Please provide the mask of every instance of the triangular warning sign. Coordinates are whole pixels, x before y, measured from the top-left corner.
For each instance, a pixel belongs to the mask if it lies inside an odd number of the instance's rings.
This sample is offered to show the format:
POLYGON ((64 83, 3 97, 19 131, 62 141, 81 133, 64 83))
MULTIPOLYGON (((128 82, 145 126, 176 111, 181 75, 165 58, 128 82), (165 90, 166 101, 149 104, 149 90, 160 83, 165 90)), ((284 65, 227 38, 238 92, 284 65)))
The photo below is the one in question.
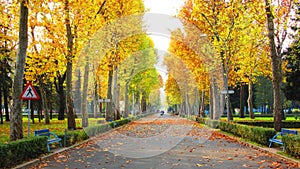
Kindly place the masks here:
POLYGON ((27 83, 27 84, 24 89, 21 95, 20 94, 20 99, 25 100, 39 100, 40 98, 37 92, 34 87, 33 87, 31 83, 27 83))

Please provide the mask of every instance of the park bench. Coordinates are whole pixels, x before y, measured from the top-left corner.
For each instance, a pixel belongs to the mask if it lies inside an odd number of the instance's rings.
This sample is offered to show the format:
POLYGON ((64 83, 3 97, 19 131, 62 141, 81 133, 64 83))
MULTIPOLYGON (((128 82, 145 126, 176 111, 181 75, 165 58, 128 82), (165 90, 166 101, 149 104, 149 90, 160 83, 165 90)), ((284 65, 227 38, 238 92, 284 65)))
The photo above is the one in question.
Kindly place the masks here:
MULTIPOLYGON (((298 135, 298 131, 294 130, 290 130, 282 128, 280 133, 279 131, 275 136, 274 134, 273 138, 269 139, 270 142, 269 147, 273 146, 272 145, 272 143, 276 143, 281 145, 284 145, 283 144, 282 140, 279 138, 277 137, 279 136, 283 137, 282 136, 291 134, 292 135, 298 135)), ((283 152, 285 149, 285 147, 283 146, 283 152)))
POLYGON ((50 151, 50 144, 55 143, 56 143, 56 142, 60 144, 60 147, 62 147, 62 142, 61 144, 62 139, 60 138, 55 134, 54 133, 49 131, 49 129, 42 129, 40 130, 35 130, 34 132, 34 136, 44 136, 48 137, 47 144, 47 148, 49 153, 50 151))

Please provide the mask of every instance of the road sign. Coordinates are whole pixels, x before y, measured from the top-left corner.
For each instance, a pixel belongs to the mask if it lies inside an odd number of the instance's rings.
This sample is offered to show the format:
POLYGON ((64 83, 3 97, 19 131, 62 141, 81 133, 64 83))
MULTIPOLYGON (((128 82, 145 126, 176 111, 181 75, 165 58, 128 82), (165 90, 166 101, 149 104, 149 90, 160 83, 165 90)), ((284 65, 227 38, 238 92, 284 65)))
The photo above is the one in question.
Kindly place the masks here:
MULTIPOLYGON (((234 90, 228 90, 228 94, 233 94, 234 92, 234 90)), ((220 91, 221 94, 227 94, 227 91, 220 91)))
POLYGON ((34 87, 33 87, 31 83, 27 83, 27 84, 24 89, 21 95, 20 94, 20 99, 23 100, 39 100, 40 98, 37 92, 34 87))
POLYGON ((110 102, 110 99, 99 99, 99 102, 110 102))

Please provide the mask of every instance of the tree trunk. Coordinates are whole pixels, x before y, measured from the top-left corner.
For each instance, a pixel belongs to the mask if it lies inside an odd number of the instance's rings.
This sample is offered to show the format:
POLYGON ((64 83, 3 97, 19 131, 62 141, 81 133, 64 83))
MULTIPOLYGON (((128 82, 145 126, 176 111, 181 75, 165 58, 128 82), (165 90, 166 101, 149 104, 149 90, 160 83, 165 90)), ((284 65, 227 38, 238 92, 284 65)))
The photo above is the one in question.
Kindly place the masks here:
POLYGON ((10 108, 9 103, 8 88, 6 84, 4 84, 5 88, 4 86, 3 93, 4 107, 6 113, 5 116, 5 121, 10 121, 9 118, 9 106, 10 108))
POLYGON ((58 82, 56 84, 56 91, 59 96, 58 102, 59 108, 58 116, 58 120, 64 120, 65 113, 66 107, 66 100, 64 88, 64 84, 63 86, 65 80, 63 79, 65 79, 65 75, 66 73, 62 76, 64 77, 58 77, 58 82))
POLYGON ((252 103, 253 97, 253 84, 251 80, 248 85, 248 94, 249 92, 248 97, 248 101, 247 99, 249 110, 249 114, 251 119, 252 119, 256 118, 254 117, 253 106, 253 101, 252 103))
POLYGON ((75 72, 76 74, 77 79, 75 83, 74 99, 75 109, 76 112, 78 113, 82 113, 81 110, 81 104, 82 106, 81 97, 82 99, 81 92, 81 72, 79 68, 76 68, 75 72))
MULTIPOLYGON (((94 98, 94 118, 99 118, 101 114, 101 108, 99 111, 99 103, 98 105, 99 101, 98 88, 97 81, 97 80, 98 79, 94 78, 94 95, 95 93, 94 98)), ((94 76, 95 78, 95 75, 94 76)))
POLYGON ((48 101, 47 86, 47 85, 41 82, 40 83, 40 88, 42 99, 43 110, 45 118, 45 124, 50 124, 49 109, 48 104, 49 106, 48 101))
POLYGON ((81 109, 82 117, 82 127, 88 127, 88 114, 87 105, 88 89, 89 73, 89 59, 87 55, 86 57, 86 61, 85 65, 86 63, 84 70, 83 88, 82 99, 81 109))
POLYGON ((128 81, 127 83, 126 81, 125 88, 125 108, 124 112, 125 110, 124 115, 126 117, 128 117, 130 110, 129 95, 128 91, 129 85, 128 81))
POLYGON ((114 120, 116 120, 120 119, 120 115, 119 100, 119 92, 118 77, 118 66, 115 66, 115 71, 113 76, 114 80, 113 79, 114 89, 113 99, 114 105, 114 120))
POLYGON ((200 117, 205 117, 205 91, 202 90, 201 95, 201 100, 200 113, 199 111, 200 117))
POLYGON ((213 88, 214 90, 213 86, 213 82, 212 78, 210 78, 211 80, 210 86, 209 91, 210 89, 209 94, 209 111, 210 119, 213 119, 213 114, 214 110, 213 107, 214 107, 213 104, 214 106, 213 100, 214 102, 213 95, 214 97, 213 92, 214 92, 213 88))
POLYGON ((146 99, 146 95, 144 94, 142 94, 142 102, 141 100, 142 104, 142 113, 146 113, 147 109, 146 107, 147 107, 146 99))
POLYGON ((73 37, 71 29, 70 21, 69 6, 69 1, 67 0, 65 0, 65 11, 66 15, 65 19, 67 34, 68 43, 67 48, 67 59, 66 78, 66 97, 68 121, 68 129, 71 130, 75 130, 76 128, 75 115, 73 102, 72 93, 72 69, 73 49, 73 37))
MULTIPOLYGON (((2 90, 3 92, 2 88, 2 84, 0 82, 0 124, 3 124, 3 118, 2 105, 2 90)), ((7 112, 6 113, 7 115, 7 112)))
POLYGON ((213 103, 213 119, 215 120, 219 120, 220 118, 220 96, 217 84, 214 78, 213 83, 213 100, 214 98, 213 103))
POLYGON ((16 63, 16 67, 14 76, 13 91, 13 110, 12 108, 10 119, 11 117, 10 128, 10 140, 12 141, 23 138, 22 117, 22 109, 21 111, 22 102, 19 98, 22 92, 23 86, 23 82, 24 68, 26 60, 26 52, 28 44, 28 7, 27 9, 28 0, 22 0, 20 3, 20 12, 19 33, 19 45, 17 58, 16 63))
POLYGON ((112 88, 113 72, 113 67, 111 64, 109 67, 108 83, 107 95, 107 99, 110 99, 110 102, 107 102, 106 105, 106 121, 114 120, 113 119, 113 108, 112 101, 113 103, 112 96, 112 88))
POLYGON ((141 103, 140 94, 141 93, 137 92, 136 96, 135 99, 136 97, 137 110, 137 114, 135 115, 138 115, 141 111, 141 103))
POLYGON ((244 94, 244 89, 245 85, 244 87, 243 83, 241 83, 240 90, 240 109, 239 116, 240 118, 244 118, 245 117, 244 114, 244 98, 245 92, 244 94))
POLYGON ((279 132, 281 130, 282 124, 282 106, 281 89, 280 85, 282 78, 281 65, 281 48, 279 48, 280 50, 276 50, 275 38, 274 17, 271 10, 271 5, 269 0, 265 0, 265 6, 267 18, 268 30, 268 34, 270 49, 271 54, 272 74, 272 83, 274 95, 274 126, 275 130, 279 132))

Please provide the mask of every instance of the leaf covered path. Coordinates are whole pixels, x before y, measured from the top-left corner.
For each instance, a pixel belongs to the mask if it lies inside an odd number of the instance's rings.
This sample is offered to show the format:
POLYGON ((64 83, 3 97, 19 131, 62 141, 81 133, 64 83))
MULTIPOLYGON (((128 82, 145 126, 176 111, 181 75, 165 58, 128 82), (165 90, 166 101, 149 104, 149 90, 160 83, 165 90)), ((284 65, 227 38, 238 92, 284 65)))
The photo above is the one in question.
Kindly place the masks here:
POLYGON ((212 168, 228 169, 239 168, 298 168, 298 164, 294 164, 283 159, 280 159, 268 153, 253 149, 241 143, 214 130, 206 128, 192 121, 177 117, 173 117, 168 114, 161 118, 159 114, 156 114, 131 123, 122 127, 115 129, 110 132, 91 139, 85 143, 41 161, 41 163, 30 168, 65 168, 72 169, 89 168, 96 169, 100 168, 113 169, 125 168, 132 169, 153 169, 212 168))

